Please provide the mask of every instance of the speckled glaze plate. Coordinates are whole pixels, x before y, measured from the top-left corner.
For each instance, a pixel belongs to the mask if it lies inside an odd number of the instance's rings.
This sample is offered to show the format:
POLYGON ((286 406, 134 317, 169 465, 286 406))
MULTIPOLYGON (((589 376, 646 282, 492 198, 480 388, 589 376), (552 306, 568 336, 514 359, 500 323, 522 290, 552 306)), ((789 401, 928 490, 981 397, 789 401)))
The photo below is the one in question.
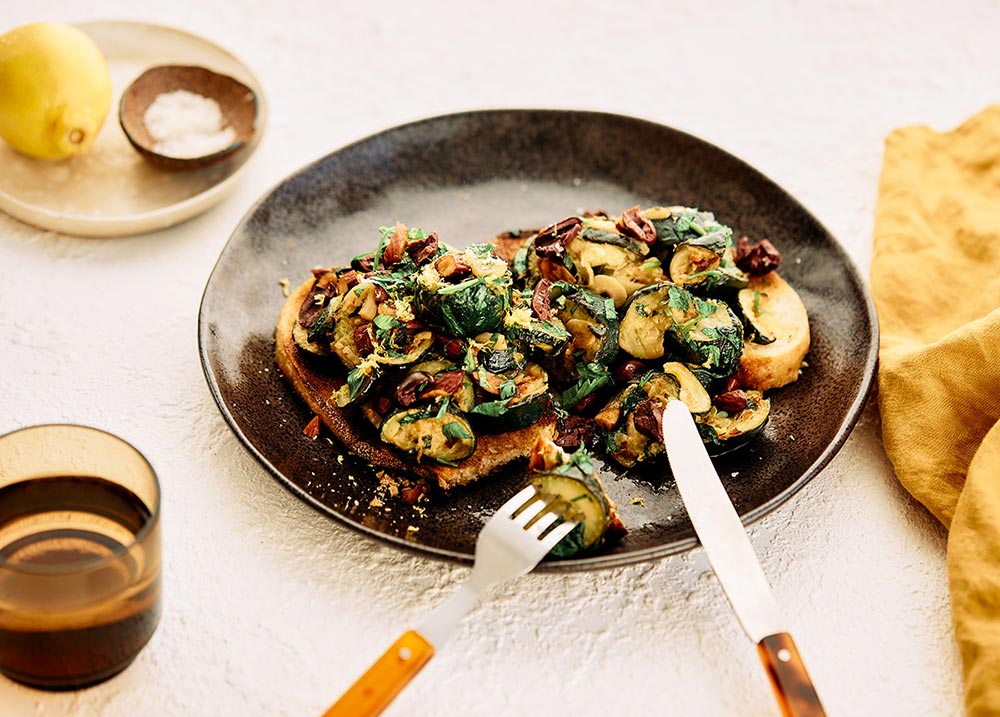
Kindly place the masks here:
MULTIPOLYGON (((787 500, 829 462, 855 424, 871 385, 876 361, 877 331, 874 309, 855 267, 835 239, 793 198, 759 172, 719 148, 677 130, 638 119, 592 112, 498 109, 436 117, 381 132, 324 157, 281 182, 249 211, 226 244, 205 290, 199 320, 200 353, 208 383, 225 419, 250 452, 287 488, 314 507, 372 537, 431 556, 470 562, 481 525, 522 481, 522 465, 446 495, 438 494, 418 511, 397 500, 371 506, 378 482, 371 469, 330 439, 308 440, 301 431, 313 416, 283 380, 274 362, 274 325, 284 300, 279 281, 287 277, 295 287, 314 265, 344 264, 378 242, 377 227, 397 220, 436 232, 454 246, 487 240, 502 230, 537 227, 587 208, 617 212, 634 205, 685 204, 711 210, 739 235, 772 239, 783 253, 782 275, 795 286, 809 311, 813 339, 807 367, 797 384, 772 392, 772 417, 762 437, 750 447, 715 461, 743 522, 755 521, 787 500)), ((542 565, 540 569, 585 569, 635 563, 690 549, 698 543, 674 485, 665 469, 639 475, 603 474, 630 533, 620 542, 591 557, 542 565)))

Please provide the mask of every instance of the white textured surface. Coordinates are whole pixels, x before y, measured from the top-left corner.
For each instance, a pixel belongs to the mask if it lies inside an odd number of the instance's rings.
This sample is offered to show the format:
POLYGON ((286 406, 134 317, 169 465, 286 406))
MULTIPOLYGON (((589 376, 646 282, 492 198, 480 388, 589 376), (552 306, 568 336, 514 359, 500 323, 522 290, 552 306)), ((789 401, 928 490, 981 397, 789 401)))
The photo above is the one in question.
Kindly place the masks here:
MULTIPOLYGON (((317 715, 399 632, 416 622, 467 573, 464 569, 405 555, 367 540, 313 512, 267 476, 232 437, 209 395, 197 360, 195 322, 202 287, 230 231, 254 199, 291 170, 362 135, 419 116, 478 107, 543 106, 604 109, 660 121, 695 133, 745 158, 795 194, 834 232, 866 273, 883 136, 896 125, 925 122, 946 129, 999 98, 1000 70, 991 38, 1000 27, 1000 6, 987 0, 944 6, 911 2, 746 3, 656 2, 507 2, 495 4, 296 2, 286 11, 266 2, 178 0, 159 10, 129 1, 77 2, 4 3, 0 30, 38 19, 74 21, 123 17, 168 23, 208 36, 235 52, 256 70, 272 103, 271 124, 245 181, 223 205, 178 228, 132 239, 84 240, 49 234, 0 216, 0 432, 31 423, 69 420, 102 426, 135 441, 157 467, 164 488, 165 612, 156 636, 129 671, 105 684, 80 693, 46 694, 0 679, 0 715, 317 715)), ((766 680, 700 550, 687 555, 603 573, 527 577, 488 599, 388 712, 393 715, 604 714, 772 715, 776 711, 766 680)), ((873 405, 836 460, 792 501, 751 529, 760 557, 831 715, 956 715, 961 707, 960 668, 950 632, 942 529, 896 484, 881 446, 873 405)))

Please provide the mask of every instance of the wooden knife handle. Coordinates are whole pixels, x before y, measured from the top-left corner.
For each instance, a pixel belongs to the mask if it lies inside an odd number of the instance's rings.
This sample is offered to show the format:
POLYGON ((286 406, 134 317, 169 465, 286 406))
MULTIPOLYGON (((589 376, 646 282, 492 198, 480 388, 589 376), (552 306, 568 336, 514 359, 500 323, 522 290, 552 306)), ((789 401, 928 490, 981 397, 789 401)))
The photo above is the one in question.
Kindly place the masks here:
POLYGON ((782 713, 783 717, 825 717, 825 712, 791 635, 783 632, 771 635, 762 639, 757 646, 760 657, 766 669, 782 713))
POLYGON ((342 697, 325 712, 323 717, 374 717, 382 712, 434 655, 434 647, 416 631, 410 630, 405 633, 344 693, 342 697))

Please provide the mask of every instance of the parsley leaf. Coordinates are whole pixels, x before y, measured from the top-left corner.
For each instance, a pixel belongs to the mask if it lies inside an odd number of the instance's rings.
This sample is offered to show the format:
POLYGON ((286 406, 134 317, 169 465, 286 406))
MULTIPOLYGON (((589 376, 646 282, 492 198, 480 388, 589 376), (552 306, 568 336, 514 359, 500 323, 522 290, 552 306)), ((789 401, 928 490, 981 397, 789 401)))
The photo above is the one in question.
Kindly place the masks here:
POLYGON ((394 317, 384 314, 380 314, 374 317, 373 322, 378 329, 385 331, 389 331, 402 325, 400 321, 394 317))
POLYGON ((346 379, 349 390, 349 400, 352 401, 356 398, 361 390, 365 375, 364 373, 357 368, 355 368, 349 372, 346 379))
POLYGON ((670 286, 668 290, 667 299, 668 306, 679 311, 685 312, 688 311, 692 297, 690 293, 680 287, 674 286, 670 286))
POLYGON ((503 415, 508 409, 506 401, 493 401, 479 404, 473 407, 470 412, 475 414, 492 417, 497 417, 503 415))
POLYGON ((614 383, 613 377, 606 366, 598 362, 590 362, 578 366, 578 381, 561 393, 561 400, 564 407, 571 408, 587 396, 604 387, 614 383))
POLYGON ((443 425, 442 431, 446 438, 450 441, 465 440, 472 439, 473 435, 460 423, 452 421, 443 425))

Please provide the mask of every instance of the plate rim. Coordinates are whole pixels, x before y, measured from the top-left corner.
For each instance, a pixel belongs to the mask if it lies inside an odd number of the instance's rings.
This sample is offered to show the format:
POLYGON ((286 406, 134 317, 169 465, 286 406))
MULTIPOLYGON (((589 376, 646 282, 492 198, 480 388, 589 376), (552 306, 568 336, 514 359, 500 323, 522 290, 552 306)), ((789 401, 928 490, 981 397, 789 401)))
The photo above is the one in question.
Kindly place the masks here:
MULTIPOLYGON (((530 113, 600 117, 618 121, 624 120, 660 130, 664 129, 708 146, 725 155, 744 171, 775 186, 831 240, 833 247, 844 263, 849 278, 860 290, 870 331, 859 390, 840 423, 833 439, 793 483, 760 505, 739 515, 744 526, 749 526, 786 503, 829 464, 846 442, 860 418, 874 385, 878 362, 879 328, 876 310, 868 286, 852 258, 831 231, 792 194, 744 160, 719 146, 690 133, 659 122, 626 114, 596 110, 518 107, 463 110, 421 118, 386 127, 344 144, 293 171, 273 184, 247 209, 227 238, 206 281, 198 311, 198 350, 204 378, 222 416, 243 447, 280 483, 295 496, 325 515, 369 538, 420 557, 467 564, 473 563, 473 556, 455 551, 411 542, 399 537, 377 531, 347 518, 319 501, 281 473, 252 443, 242 431, 222 397, 218 387, 218 380, 210 364, 206 345, 209 332, 205 309, 205 303, 217 270, 237 233, 261 205, 281 186, 337 154, 390 133, 407 131, 424 124, 477 116, 530 113)), ((637 564, 687 552, 701 544, 695 535, 687 538, 626 553, 602 555, 540 563, 533 571, 560 573, 579 572, 637 564)))
MULTIPOLYGON (((257 98, 257 117, 254 140, 245 148, 249 153, 244 162, 230 174, 197 194, 175 203, 144 212, 98 217, 48 209, 23 201, 0 189, 0 210, 20 221, 45 230, 59 232, 73 236, 94 238, 139 235, 170 227, 192 218, 210 209, 223 200, 243 177, 263 138, 268 121, 268 104, 259 78, 249 65, 227 48, 199 34, 161 23, 124 19, 77 21, 73 26, 85 31, 89 27, 119 26, 122 30, 141 28, 165 31, 204 43, 237 63, 253 81, 257 98)), ((105 122, 117 122, 116 105, 114 104, 105 122)))

